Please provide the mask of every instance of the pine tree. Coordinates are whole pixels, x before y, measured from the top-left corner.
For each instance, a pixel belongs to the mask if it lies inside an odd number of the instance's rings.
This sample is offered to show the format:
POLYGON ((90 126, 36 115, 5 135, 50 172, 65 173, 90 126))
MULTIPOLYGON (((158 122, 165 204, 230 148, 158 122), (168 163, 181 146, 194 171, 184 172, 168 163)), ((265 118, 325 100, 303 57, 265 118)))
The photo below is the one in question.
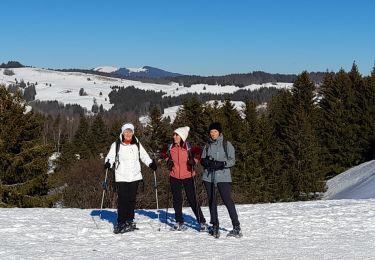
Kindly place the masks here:
POLYGON ((162 119, 162 115, 161 112, 158 107, 154 106, 151 110, 149 116, 150 117, 150 121, 148 125, 146 126, 145 137, 147 145, 151 150, 151 151, 155 153, 162 148, 163 144, 170 142, 172 134, 172 130, 170 125, 166 120, 162 119))
POLYGON ((197 144, 206 144, 208 137, 208 118, 205 112, 203 105, 199 99, 195 96, 189 100, 185 100, 181 109, 177 113, 175 121, 173 123, 173 129, 180 127, 185 126, 190 126, 189 138, 190 142, 197 144))
POLYGON ((364 160, 366 161, 375 159, 375 105, 375 65, 370 76, 365 79, 366 92, 366 96, 368 104, 368 108, 366 114, 366 122, 367 120, 369 134, 368 135, 368 141, 367 146, 365 149, 364 160))
POLYGON ((314 83, 310 80, 307 72, 303 72, 296 80, 293 85, 292 92, 292 113, 289 118, 287 127, 285 133, 285 143, 287 150, 285 167, 289 172, 290 182, 292 185, 292 194, 295 199, 305 198, 308 199, 315 195, 315 193, 324 191, 322 168, 320 160, 318 156, 320 152, 320 148, 318 142, 316 129, 315 128, 317 116, 317 107, 314 101, 314 96, 315 88, 314 83))
POLYGON ((305 110, 301 108, 291 116, 290 123, 286 131, 286 136, 285 143, 287 148, 286 159, 287 164, 285 164, 288 174, 289 183, 292 184, 292 192, 293 198, 297 200, 315 198, 316 194, 324 191, 324 177, 319 156, 320 154, 320 150, 316 134, 313 127, 312 123, 310 122, 305 110))
POLYGON ((54 197, 47 195, 49 190, 47 168, 47 159, 52 149, 48 146, 43 144, 41 137, 42 125, 43 127, 42 117, 30 112, 25 114, 25 107, 19 93, 14 94, 10 94, 4 86, 0 86, 0 207, 33 207, 38 206, 47 207, 52 205, 54 197))
POLYGON ((90 142, 94 141, 89 139, 89 125, 88 121, 84 115, 80 115, 80 121, 79 126, 74 136, 73 141, 73 148, 74 146, 73 152, 81 159, 87 159, 91 157, 92 155, 90 148, 90 142))
POLYGON ((221 122, 223 126, 223 131, 225 138, 229 140, 233 143, 236 144, 239 140, 241 132, 242 126, 242 121, 239 113, 229 99, 224 100, 224 104, 220 109, 220 113, 221 119, 218 121, 221 122))
POLYGON ((94 120, 92 124, 89 137, 90 139, 88 143, 90 148, 91 154, 93 154, 95 158, 96 157, 100 154, 104 154, 108 148, 108 141, 107 143, 108 137, 108 131, 104 123, 103 118, 101 114, 97 114, 99 115, 95 116, 94 120))
POLYGON ((355 111, 356 96, 352 88, 352 81, 349 76, 344 70, 340 70, 336 75, 330 74, 327 75, 321 87, 322 98, 320 102, 321 112, 321 119, 319 125, 320 129, 319 132, 322 148, 324 149, 323 160, 326 165, 326 177, 332 177, 342 172, 346 169, 357 164, 361 159, 361 149, 358 145, 359 141, 357 119, 358 115, 355 111))
POLYGON ((353 130, 357 140, 357 150, 361 152, 361 157, 358 162, 354 163, 357 164, 369 160, 368 151, 371 146, 371 137, 374 133, 374 99, 375 93, 373 89, 370 84, 367 84, 359 72, 357 67, 355 63, 353 63, 351 71, 349 73, 349 77, 352 83, 351 87, 354 93, 355 99, 353 110, 353 119, 355 120, 353 123, 353 130))
POLYGON ((286 172, 282 170, 282 164, 283 160, 282 153, 282 146, 280 140, 276 135, 274 127, 271 122, 269 114, 263 114, 258 121, 260 137, 259 138, 259 145, 260 153, 258 162, 262 176, 264 176, 265 183, 262 192, 263 201, 268 202, 285 201, 290 200, 291 188, 288 182, 288 176, 286 172))
POLYGON ((251 101, 247 101, 244 113, 245 117, 242 123, 241 131, 236 146, 236 171, 240 174, 234 174, 234 179, 238 182, 239 186, 246 197, 248 202, 259 202, 265 200, 265 186, 266 184, 264 176, 261 170, 260 159, 261 153, 260 149, 261 135, 257 115, 255 102, 251 101))

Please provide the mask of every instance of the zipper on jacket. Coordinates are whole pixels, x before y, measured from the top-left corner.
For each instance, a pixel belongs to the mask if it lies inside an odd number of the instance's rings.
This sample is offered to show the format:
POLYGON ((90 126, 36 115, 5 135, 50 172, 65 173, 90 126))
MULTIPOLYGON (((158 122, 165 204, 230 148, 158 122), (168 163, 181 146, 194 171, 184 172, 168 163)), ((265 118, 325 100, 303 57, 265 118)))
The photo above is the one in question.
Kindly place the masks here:
POLYGON ((179 172, 179 179, 181 179, 180 170, 181 166, 179 160, 180 162, 180 146, 177 146, 178 150, 178 158, 179 172))

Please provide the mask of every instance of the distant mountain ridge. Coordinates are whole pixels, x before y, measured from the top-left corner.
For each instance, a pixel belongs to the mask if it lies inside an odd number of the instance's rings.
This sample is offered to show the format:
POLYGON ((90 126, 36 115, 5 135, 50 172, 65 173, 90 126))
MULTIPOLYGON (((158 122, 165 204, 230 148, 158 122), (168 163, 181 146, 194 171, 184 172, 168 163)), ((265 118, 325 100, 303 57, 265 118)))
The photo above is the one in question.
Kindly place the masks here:
MULTIPOLYGON (((149 66, 145 66, 141 68, 118 68, 111 66, 101 66, 93 69, 51 69, 51 70, 67 72, 78 72, 126 79, 138 81, 146 83, 163 84, 168 84, 171 82, 175 82, 186 87, 189 87, 196 84, 221 85, 219 86, 232 85, 243 87, 253 84, 274 83, 282 82, 287 83, 293 83, 297 76, 296 74, 287 74, 269 73, 261 71, 255 71, 247 73, 236 73, 219 76, 210 76, 188 75, 171 72, 149 66)), ((309 75, 311 80, 317 84, 321 84, 324 77, 328 72, 310 72, 309 75)), ((6 64, 1 64, 0 68, 14 68, 27 67, 16 61, 10 61, 6 64)))
POLYGON ((116 71, 110 72, 113 74, 128 77, 136 77, 155 78, 163 78, 170 77, 183 76, 183 74, 176 73, 167 71, 157 68, 149 66, 143 66, 145 67, 134 69, 136 68, 120 68, 116 71))

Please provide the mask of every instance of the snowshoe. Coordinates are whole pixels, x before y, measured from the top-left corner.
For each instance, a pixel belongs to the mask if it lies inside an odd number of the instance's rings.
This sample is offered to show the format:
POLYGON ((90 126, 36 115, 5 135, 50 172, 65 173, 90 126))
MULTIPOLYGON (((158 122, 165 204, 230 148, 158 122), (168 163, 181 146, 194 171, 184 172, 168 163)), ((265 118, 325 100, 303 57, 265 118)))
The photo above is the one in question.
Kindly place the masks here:
POLYGON ((215 226, 212 226, 209 230, 209 235, 210 235, 216 238, 219 238, 220 236, 219 226, 213 225, 215 226))
POLYGON ((207 231, 208 227, 207 227, 206 223, 200 223, 199 226, 199 232, 203 232, 207 231))
POLYGON ((183 231, 187 230, 187 227, 183 224, 185 223, 177 223, 170 229, 173 231, 183 231))
POLYGON ((230 231, 227 235, 227 237, 231 237, 240 238, 242 237, 242 234, 240 226, 235 226, 234 225, 233 230, 230 231))
POLYGON ((113 233, 116 234, 122 233, 122 230, 125 229, 126 224, 124 223, 117 223, 114 228, 113 233))
POLYGON ((120 234, 133 231, 136 230, 138 230, 135 223, 133 222, 127 222, 125 223, 118 223, 115 227, 113 231, 114 234, 120 234))
POLYGON ((120 233, 124 233, 129 232, 136 230, 138 230, 137 226, 136 228, 136 223, 132 222, 127 222, 126 221, 125 226, 121 231, 120 233))

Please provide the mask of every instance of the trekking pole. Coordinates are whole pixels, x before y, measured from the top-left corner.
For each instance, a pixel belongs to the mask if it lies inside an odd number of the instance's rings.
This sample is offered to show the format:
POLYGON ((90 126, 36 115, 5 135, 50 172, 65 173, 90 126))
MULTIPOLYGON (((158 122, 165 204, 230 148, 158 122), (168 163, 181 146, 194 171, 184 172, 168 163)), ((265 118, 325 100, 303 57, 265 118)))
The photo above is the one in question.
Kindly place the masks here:
POLYGON ((168 220, 168 215, 169 205, 170 195, 171 189, 170 184, 169 182, 167 197, 167 202, 166 215, 165 228, 167 228, 168 220))
POLYGON ((156 175, 156 171, 153 171, 154 176, 154 180, 155 194, 156 200, 157 210, 158 218, 159 226, 158 231, 160 231, 160 214, 159 210, 158 197, 157 184, 156 175))
POLYGON ((196 181, 193 175, 193 166, 191 170, 191 175, 193 182, 194 192, 196 207, 196 211, 198 223, 200 226, 201 222, 199 211, 199 206, 198 201, 197 190, 196 181))
POLYGON ((107 189, 108 188, 107 183, 108 169, 106 169, 106 172, 104 182, 102 184, 103 189, 101 203, 100 213, 99 215, 101 220, 101 218, 102 212, 104 200, 105 192, 107 189))

